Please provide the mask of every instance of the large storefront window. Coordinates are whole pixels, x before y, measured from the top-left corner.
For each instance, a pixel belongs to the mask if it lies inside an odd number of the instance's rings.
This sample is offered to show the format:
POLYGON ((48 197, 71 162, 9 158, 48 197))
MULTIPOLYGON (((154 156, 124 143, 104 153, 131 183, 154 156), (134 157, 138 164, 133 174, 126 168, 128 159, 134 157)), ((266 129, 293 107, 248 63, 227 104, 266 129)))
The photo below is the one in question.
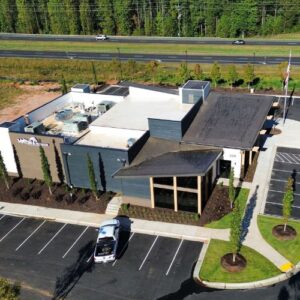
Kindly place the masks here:
POLYGON ((197 189, 197 177, 177 177, 177 186, 179 187, 183 187, 197 189))
POLYGON ((164 189, 158 188, 154 188, 154 194, 155 202, 155 206, 160 207, 174 209, 174 194, 173 190, 164 189))
POLYGON ((177 192, 178 200, 178 209, 183 211, 196 212, 197 212, 197 193, 192 193, 179 191, 177 192))

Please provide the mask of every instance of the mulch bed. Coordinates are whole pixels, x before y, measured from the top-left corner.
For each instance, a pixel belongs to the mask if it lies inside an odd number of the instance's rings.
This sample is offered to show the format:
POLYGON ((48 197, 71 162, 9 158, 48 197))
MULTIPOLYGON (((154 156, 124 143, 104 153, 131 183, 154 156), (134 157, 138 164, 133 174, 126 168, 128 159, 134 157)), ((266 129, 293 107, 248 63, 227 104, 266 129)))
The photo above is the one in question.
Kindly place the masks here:
POLYGON ((231 212, 232 210, 230 206, 230 202, 228 194, 228 187, 220 185, 216 185, 201 215, 200 220, 200 225, 202 226, 206 224, 213 222, 211 221, 216 221, 220 219, 224 216, 231 212))
POLYGON ((282 131, 281 130, 276 128, 272 128, 269 133, 272 135, 276 135, 281 134, 282 131))
POLYGON ((281 240, 293 240, 297 235, 297 234, 296 230, 292 227, 288 225, 287 224, 285 232, 284 230, 284 226, 283 224, 279 224, 281 225, 274 226, 272 230, 272 234, 278 239, 281 240))
POLYGON ((47 185, 41 181, 29 179, 23 179, 15 178, 11 180, 11 186, 9 190, 7 190, 3 182, 0 182, 0 201, 14 203, 18 203, 30 205, 34 205, 52 208, 73 210, 86 212, 101 213, 105 213, 106 208, 109 201, 115 194, 111 192, 102 193, 97 201, 91 191, 82 189, 73 189, 71 194, 67 186, 63 184, 54 184, 52 188, 53 193, 51 196, 47 185))
POLYGON ((246 259, 240 254, 237 254, 235 260, 235 262, 233 262, 233 255, 232 253, 228 253, 221 257, 221 264, 223 268, 227 271, 232 272, 239 272, 243 270, 246 267, 247 263, 246 259))
POLYGON ((148 207, 144 207, 130 204, 122 204, 119 211, 119 215, 125 215, 131 218, 135 218, 153 221, 160 221, 164 222, 182 224, 200 226, 199 217, 198 213, 193 213, 181 211, 177 212, 171 209, 157 207, 154 209, 148 207))

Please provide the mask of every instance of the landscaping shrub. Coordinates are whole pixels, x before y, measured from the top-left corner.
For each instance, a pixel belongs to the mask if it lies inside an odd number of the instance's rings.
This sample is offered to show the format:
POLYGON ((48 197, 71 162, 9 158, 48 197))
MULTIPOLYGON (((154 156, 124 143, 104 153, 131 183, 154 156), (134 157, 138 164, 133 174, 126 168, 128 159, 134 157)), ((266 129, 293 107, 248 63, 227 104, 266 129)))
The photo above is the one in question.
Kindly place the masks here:
POLYGON ((24 187, 15 187, 11 190, 13 197, 16 197, 22 192, 23 188, 24 187))
POLYGON ((30 197, 30 195, 28 191, 24 191, 20 194, 20 198, 24 201, 27 201, 30 197))
POLYGON ((31 196, 32 198, 37 200, 38 199, 40 198, 42 193, 41 190, 37 189, 36 190, 32 190, 31 192, 31 196))
POLYGON ((59 194, 55 195, 55 201, 60 202, 64 199, 64 194, 59 194))

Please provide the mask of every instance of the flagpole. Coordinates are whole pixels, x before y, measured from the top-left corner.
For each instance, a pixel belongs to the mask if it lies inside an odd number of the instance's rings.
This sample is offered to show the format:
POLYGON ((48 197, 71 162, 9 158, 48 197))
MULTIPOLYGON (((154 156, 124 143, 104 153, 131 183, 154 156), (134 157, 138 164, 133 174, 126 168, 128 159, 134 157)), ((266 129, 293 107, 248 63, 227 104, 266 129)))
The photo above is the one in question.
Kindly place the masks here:
POLYGON ((285 123, 286 113, 286 105, 288 90, 289 75, 290 71, 291 55, 291 50, 290 50, 288 66, 287 65, 287 70, 286 74, 287 73, 285 81, 285 97, 284 101, 283 118, 283 123, 285 123))

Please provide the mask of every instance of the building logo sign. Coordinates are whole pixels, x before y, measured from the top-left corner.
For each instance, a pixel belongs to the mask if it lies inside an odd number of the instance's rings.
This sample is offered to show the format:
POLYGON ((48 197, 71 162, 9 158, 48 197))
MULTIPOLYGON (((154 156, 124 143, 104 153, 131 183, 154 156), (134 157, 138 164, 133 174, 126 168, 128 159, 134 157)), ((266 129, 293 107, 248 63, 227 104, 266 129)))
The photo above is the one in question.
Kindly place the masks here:
POLYGON ((47 143, 41 143, 36 139, 38 138, 32 137, 28 139, 22 138, 18 138, 17 141, 18 143, 32 146, 36 146, 39 147, 39 146, 43 147, 47 147, 50 145, 47 143))

